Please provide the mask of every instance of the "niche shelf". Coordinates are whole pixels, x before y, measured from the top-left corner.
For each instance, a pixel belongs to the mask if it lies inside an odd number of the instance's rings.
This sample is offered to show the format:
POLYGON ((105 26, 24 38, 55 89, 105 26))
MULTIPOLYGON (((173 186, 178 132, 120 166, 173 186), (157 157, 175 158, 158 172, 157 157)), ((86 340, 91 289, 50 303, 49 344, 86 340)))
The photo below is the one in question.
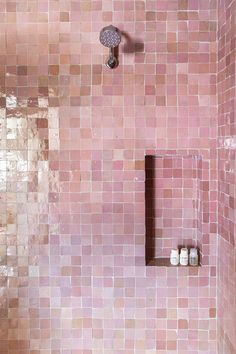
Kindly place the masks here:
POLYGON ((169 256, 172 248, 189 247, 199 247, 198 239, 201 231, 199 227, 200 223, 201 202, 200 198, 201 164, 201 157, 197 155, 187 155, 165 154, 163 155, 147 155, 145 158, 145 212, 146 238, 145 253, 147 266, 168 266, 173 267, 170 263, 169 256))

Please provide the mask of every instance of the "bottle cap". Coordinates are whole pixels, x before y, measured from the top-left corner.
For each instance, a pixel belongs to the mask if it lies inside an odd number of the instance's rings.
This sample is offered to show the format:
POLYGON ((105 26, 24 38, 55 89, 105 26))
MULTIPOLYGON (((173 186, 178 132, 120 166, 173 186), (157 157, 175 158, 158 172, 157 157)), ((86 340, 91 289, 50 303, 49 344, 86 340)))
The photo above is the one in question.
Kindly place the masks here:
POLYGON ((171 252, 171 256, 178 256, 179 254, 179 250, 177 249, 172 249, 171 252))
POLYGON ((188 255, 188 249, 186 248, 182 248, 181 250, 181 254, 185 256, 186 255, 188 255))

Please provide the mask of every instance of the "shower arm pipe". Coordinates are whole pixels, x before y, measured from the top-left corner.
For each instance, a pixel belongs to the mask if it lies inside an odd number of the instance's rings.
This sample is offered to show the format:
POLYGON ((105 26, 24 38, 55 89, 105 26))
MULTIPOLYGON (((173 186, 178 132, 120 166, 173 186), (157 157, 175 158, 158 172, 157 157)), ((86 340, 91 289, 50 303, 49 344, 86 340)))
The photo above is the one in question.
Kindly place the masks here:
POLYGON ((115 47, 111 47, 110 49, 109 47, 109 58, 113 59, 115 57, 114 48, 115 47))
POLYGON ((106 66, 110 69, 113 69, 117 67, 118 65, 118 59, 116 58, 115 51, 115 47, 111 47, 110 49, 109 47, 109 54, 108 58, 106 62, 106 66))

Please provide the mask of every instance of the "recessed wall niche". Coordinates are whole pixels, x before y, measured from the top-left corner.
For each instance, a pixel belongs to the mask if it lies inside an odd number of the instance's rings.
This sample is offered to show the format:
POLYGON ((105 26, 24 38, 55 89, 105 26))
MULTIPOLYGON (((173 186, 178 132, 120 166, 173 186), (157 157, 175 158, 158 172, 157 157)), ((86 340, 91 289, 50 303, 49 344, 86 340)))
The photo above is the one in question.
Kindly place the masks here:
POLYGON ((200 232, 200 227, 201 195, 200 191, 201 171, 201 157, 196 155, 172 155, 147 155, 145 158, 145 171, 146 175, 145 184, 145 202, 146 210, 145 214, 146 230, 146 265, 169 265, 170 249, 180 247, 199 247, 198 237, 200 232))

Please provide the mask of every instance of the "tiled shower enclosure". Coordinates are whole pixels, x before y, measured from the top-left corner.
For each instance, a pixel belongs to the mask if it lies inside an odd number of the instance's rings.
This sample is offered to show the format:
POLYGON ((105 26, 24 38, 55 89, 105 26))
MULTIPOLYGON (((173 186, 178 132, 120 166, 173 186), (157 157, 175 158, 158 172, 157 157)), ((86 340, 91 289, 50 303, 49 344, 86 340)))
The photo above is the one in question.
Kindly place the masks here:
POLYGON ((236 326, 235 185, 235 0, 0 0, 0 354, 236 354, 236 326), (147 235, 151 236, 153 258, 167 257, 172 245, 195 243, 201 252, 201 267, 146 266, 147 235), (104 66, 109 51, 99 41, 100 30, 111 24, 118 27, 122 35, 118 53, 119 65, 114 71, 104 66), (146 185, 145 156, 155 156, 155 174, 146 185), (151 199, 147 206, 147 194, 151 199))

